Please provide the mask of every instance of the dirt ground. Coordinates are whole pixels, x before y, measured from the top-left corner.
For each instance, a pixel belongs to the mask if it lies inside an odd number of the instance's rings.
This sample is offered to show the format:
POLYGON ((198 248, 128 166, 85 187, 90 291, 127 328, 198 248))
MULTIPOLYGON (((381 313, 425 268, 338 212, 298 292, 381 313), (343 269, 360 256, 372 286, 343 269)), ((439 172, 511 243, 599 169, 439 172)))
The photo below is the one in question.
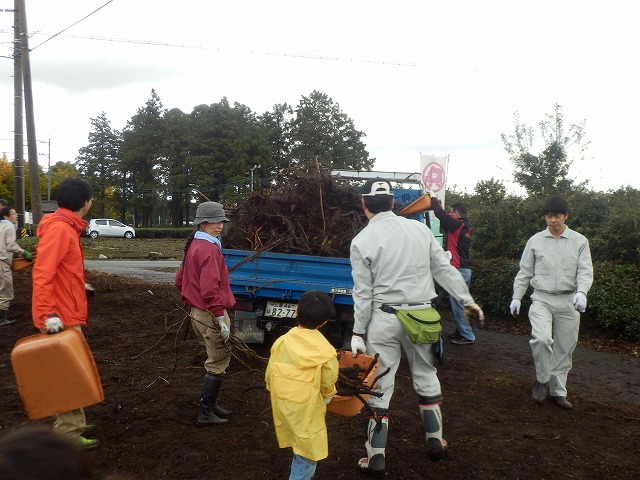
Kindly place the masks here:
MULTIPOLYGON (((538 406, 530 400, 533 370, 524 321, 514 327, 499 319, 489 319, 489 329, 477 332, 478 341, 472 346, 447 345, 445 366, 439 373, 443 389, 444 434, 451 447, 448 459, 434 464, 425 457, 425 441, 418 415, 417 401, 406 364, 401 366, 391 407, 390 433, 387 451, 387 479, 640 479, 640 362, 637 345, 625 345, 596 338, 586 330, 581 337, 598 350, 578 347, 569 379, 569 396, 574 404, 574 411, 562 411, 550 401, 538 406)), ((196 422, 204 356, 191 331, 185 336, 184 314, 179 311, 179 296, 171 286, 151 284, 89 271, 89 279, 98 292, 90 302, 90 325, 83 329, 95 357, 105 393, 105 401, 86 408, 87 420, 98 427, 89 435, 102 441, 97 449, 87 452, 93 465, 103 474, 124 473, 135 479, 287 479, 291 452, 277 448, 267 391, 245 389, 262 381, 259 362, 249 368, 234 360, 221 392, 221 404, 235 412, 224 427, 196 428, 196 422)), ((17 339, 35 333, 30 316, 30 270, 15 272, 16 299, 9 312, 19 323, 0 329, 0 435, 30 423, 51 424, 51 419, 30 421, 24 413, 11 368, 10 352, 17 339)), ((364 453, 364 434, 362 417, 345 418, 328 415, 330 457, 318 463, 317 479, 359 479, 355 464, 364 453)), ((255 352, 266 358, 269 349, 260 345, 255 352)), ((445 313, 445 329, 450 331, 452 323, 445 313)))

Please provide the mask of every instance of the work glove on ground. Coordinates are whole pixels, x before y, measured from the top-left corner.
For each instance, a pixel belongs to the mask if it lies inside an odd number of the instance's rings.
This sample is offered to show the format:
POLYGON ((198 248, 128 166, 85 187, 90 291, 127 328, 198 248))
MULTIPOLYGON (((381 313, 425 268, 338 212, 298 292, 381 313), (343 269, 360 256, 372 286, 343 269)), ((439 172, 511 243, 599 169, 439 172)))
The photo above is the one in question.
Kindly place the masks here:
POLYGON ((62 321, 59 317, 55 316, 46 319, 44 323, 46 332, 49 334, 53 334, 58 333, 64 330, 64 325, 62 321))
POLYGON ((509 308, 511 315, 515 318, 518 314, 519 316, 521 305, 521 300, 516 299, 512 299, 512 301, 509 308))
POLYGON ((32 254, 26 250, 22 252, 22 257, 26 260, 30 262, 32 262, 34 258, 32 254))
POLYGON ((485 319, 484 314, 480 306, 475 303, 464 307, 464 314, 469 323, 476 322, 481 327, 485 327, 485 319))
POLYGON ((366 345, 364 339, 360 336, 356 335, 352 335, 351 342, 352 357, 356 357, 359 353, 366 353, 366 345))
POLYGON ((585 294, 582 292, 577 292, 574 297, 573 302, 575 309, 579 312, 585 312, 587 303, 587 299, 585 294))
POLYGON ((225 317, 223 316, 219 316, 221 317, 215 317, 218 322, 220 329, 220 336, 225 343, 229 340, 230 334, 230 330, 225 321, 225 317))

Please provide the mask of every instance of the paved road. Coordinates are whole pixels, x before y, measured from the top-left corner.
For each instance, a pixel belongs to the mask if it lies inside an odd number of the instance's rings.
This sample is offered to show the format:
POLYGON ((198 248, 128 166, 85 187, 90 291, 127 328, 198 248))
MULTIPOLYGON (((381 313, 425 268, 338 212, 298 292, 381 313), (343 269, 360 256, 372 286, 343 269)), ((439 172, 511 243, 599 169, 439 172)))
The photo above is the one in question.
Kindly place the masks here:
POLYGON ((180 261, 166 261, 158 260, 154 261, 146 260, 84 260, 86 270, 95 270, 107 273, 140 279, 151 283, 166 284, 172 284, 175 276, 175 272, 179 266, 180 261))

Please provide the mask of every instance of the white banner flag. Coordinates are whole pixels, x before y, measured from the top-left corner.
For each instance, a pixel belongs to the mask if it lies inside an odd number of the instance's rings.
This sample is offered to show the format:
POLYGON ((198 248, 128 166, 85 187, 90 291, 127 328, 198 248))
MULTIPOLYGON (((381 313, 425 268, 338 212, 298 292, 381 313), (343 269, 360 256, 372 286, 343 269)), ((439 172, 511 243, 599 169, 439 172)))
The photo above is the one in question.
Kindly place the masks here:
POLYGON ((438 156, 421 154, 420 156, 421 178, 425 191, 435 193, 435 195, 440 201, 443 207, 445 202, 445 196, 449 156, 438 156))

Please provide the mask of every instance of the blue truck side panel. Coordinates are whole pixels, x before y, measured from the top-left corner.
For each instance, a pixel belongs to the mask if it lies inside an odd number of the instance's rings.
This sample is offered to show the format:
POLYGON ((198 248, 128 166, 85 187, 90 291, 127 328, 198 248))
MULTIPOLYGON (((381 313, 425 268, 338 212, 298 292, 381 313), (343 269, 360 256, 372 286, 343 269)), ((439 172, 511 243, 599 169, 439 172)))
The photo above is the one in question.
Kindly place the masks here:
MULTIPOLYGON (((234 294, 254 299, 262 298, 296 303, 304 292, 310 290, 319 290, 327 293, 336 305, 354 305, 351 294, 353 283, 349 259, 345 258, 268 253, 263 253, 232 272, 230 276, 231 288, 234 294)), ((251 251, 222 249, 227 267, 231 270, 237 263, 255 253, 251 251)))

